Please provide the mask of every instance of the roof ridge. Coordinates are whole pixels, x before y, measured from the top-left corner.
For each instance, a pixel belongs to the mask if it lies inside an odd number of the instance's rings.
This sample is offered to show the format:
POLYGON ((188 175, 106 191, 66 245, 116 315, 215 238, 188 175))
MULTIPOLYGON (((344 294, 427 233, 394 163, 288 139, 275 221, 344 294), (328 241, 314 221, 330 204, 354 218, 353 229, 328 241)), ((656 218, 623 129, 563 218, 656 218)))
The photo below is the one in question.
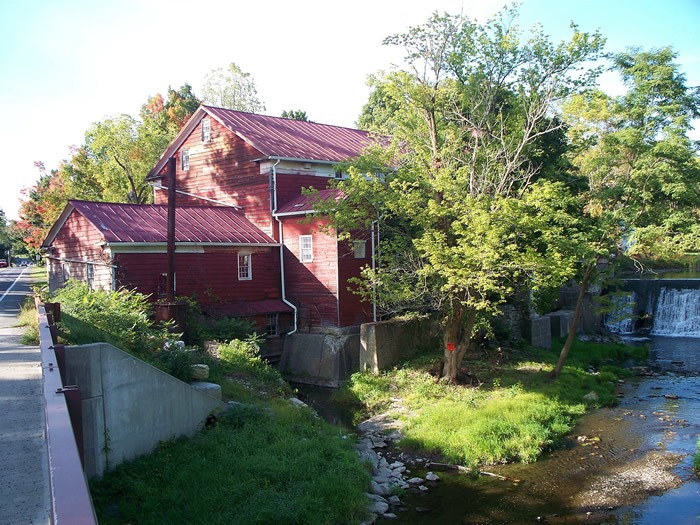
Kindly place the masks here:
POLYGON ((268 118, 290 123, 299 123, 299 125, 310 125, 323 126, 348 130, 369 134, 369 131, 347 126, 342 126, 312 121, 307 121, 277 116, 231 109, 221 107, 202 104, 203 107, 209 110, 211 109, 254 116, 255 117, 261 117, 268 118))

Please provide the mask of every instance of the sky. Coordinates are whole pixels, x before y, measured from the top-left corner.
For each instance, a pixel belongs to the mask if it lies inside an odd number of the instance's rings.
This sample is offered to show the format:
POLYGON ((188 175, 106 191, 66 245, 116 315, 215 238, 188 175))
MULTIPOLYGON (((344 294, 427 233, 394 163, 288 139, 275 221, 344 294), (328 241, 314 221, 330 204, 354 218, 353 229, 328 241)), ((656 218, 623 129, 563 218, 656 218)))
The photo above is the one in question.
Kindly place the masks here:
MULTIPOLYGON (((266 104, 265 114, 279 116, 283 110, 301 109, 315 122, 353 127, 369 94, 367 75, 402 64, 401 48, 381 45, 384 38, 425 22, 434 11, 463 14, 482 22, 503 7, 504 0, 355 0, 349 3, 326 0, 229 0, 196 2, 177 0, 0 0, 0 141, 6 153, 0 171, 0 207, 10 219, 16 219, 22 188, 34 185, 40 176, 33 162, 41 161, 51 170, 70 157, 70 146, 81 145, 91 124, 122 113, 136 116, 148 97, 189 83, 199 95, 207 72, 235 62, 255 80, 259 98, 266 104)), ((635 45, 646 49, 671 46, 680 54, 678 60, 690 86, 700 85, 700 0, 523 0, 518 24, 525 29, 538 22, 555 42, 569 37, 571 20, 587 33, 599 29, 608 40, 605 50, 613 53, 635 45)), ((620 83, 612 74, 601 77, 602 89, 613 95, 623 92, 620 83)))

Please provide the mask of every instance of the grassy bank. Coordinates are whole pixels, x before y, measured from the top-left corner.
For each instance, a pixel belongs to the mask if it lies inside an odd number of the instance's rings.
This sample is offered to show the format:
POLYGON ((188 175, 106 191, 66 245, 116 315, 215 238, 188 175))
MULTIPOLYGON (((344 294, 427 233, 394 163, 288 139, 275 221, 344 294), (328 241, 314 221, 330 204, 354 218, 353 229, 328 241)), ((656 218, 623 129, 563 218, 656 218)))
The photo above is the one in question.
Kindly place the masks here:
POLYGON ((422 356, 378 376, 365 373, 356 373, 336 398, 360 408, 365 415, 387 412, 403 422, 404 437, 399 446, 436 455, 450 462, 471 466, 514 461, 532 462, 544 451, 555 446, 558 440, 570 430, 575 419, 590 407, 616 404, 615 389, 619 378, 627 376, 627 372, 618 366, 625 359, 644 359, 647 350, 612 344, 577 343, 572 350, 562 376, 553 382, 546 379, 546 374, 555 364, 559 350, 532 350, 521 359, 511 358, 504 364, 474 360, 465 363, 473 381, 480 386, 449 385, 436 381, 435 375, 441 355, 422 356), (593 390, 599 399, 587 401, 582 398, 593 390))
POLYGON ((370 478, 355 456, 352 440, 344 437, 339 430, 320 421, 307 410, 295 408, 285 401, 277 400, 266 405, 237 407, 220 417, 216 426, 191 439, 182 439, 162 444, 156 452, 120 466, 113 472, 90 484, 100 524, 140 523, 145 524, 217 523, 224 524, 275 523, 292 524, 350 523, 364 516, 367 503, 363 494, 370 478))
MULTIPOLYGON (((259 355, 259 338, 253 335, 243 340, 231 339, 219 344, 214 354, 202 348, 170 342, 175 336, 152 321, 150 305, 144 296, 123 290, 115 292, 92 291, 82 283, 72 283, 49 297, 62 305, 62 320, 59 326, 61 343, 76 344, 107 341, 183 380, 189 381, 191 364, 202 363, 209 365, 210 381, 221 384, 224 400, 237 401, 228 411, 217 416, 216 422, 191 439, 183 438, 161 444, 153 453, 121 465, 101 479, 91 481, 91 491, 99 522, 104 524, 257 523, 351 523, 365 517, 368 502, 364 494, 369 484, 369 475, 355 454, 353 441, 341 431, 319 420, 310 410, 293 406, 287 399, 293 392, 276 369, 266 364, 259 355)), ((241 331, 242 323, 228 322, 212 328, 228 334, 241 331)), ((30 335, 32 315, 36 326, 36 312, 31 304, 24 314, 30 335)))

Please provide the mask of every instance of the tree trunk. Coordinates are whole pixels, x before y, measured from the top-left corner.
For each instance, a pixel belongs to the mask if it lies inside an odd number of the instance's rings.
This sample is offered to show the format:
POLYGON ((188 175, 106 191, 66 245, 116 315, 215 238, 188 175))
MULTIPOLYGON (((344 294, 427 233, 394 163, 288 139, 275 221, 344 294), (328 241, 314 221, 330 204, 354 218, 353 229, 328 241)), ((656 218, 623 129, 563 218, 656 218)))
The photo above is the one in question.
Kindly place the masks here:
POLYGON ((585 295, 590 277, 597 265, 597 260, 590 263, 586 270, 583 278, 579 286, 579 290, 575 310, 566 341, 561 351, 558 362, 553 371, 548 374, 548 379, 556 379, 560 376, 567 357, 574 341, 585 295))
POLYGON ((469 347, 471 338, 471 333, 476 320, 476 309, 472 308, 468 308, 466 326, 463 326, 464 307, 460 305, 458 309, 453 310, 447 321, 444 334, 444 365, 442 373, 442 378, 449 383, 455 383, 464 357, 469 347), (454 345, 454 349, 450 351, 451 345, 454 345))

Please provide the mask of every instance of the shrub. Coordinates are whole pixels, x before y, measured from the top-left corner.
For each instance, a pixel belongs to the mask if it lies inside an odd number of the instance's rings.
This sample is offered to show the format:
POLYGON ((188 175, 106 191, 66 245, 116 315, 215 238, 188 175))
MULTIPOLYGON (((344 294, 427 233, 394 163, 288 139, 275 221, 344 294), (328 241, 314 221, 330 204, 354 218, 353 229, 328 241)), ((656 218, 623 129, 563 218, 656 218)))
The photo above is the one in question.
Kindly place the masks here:
POLYGON ((122 289, 115 291, 91 290, 86 283, 70 281, 67 285, 49 296, 49 300, 61 303, 62 320, 61 325, 62 335, 72 344, 80 344, 105 341, 135 353, 153 353, 161 348, 165 340, 172 336, 164 326, 158 326, 151 320, 152 310, 147 296, 130 290, 122 289))
POLYGON ((209 325, 204 327, 205 336, 209 339, 224 342, 235 340, 242 340, 251 336, 255 332, 256 324, 243 318, 233 318, 223 317, 212 321, 209 325))
POLYGON ((229 373, 245 374, 265 382, 273 382, 281 379, 281 374, 277 369, 272 367, 263 360, 259 352, 259 337, 254 335, 245 340, 240 340, 234 339, 227 343, 221 344, 218 349, 219 357, 220 361, 229 373))

